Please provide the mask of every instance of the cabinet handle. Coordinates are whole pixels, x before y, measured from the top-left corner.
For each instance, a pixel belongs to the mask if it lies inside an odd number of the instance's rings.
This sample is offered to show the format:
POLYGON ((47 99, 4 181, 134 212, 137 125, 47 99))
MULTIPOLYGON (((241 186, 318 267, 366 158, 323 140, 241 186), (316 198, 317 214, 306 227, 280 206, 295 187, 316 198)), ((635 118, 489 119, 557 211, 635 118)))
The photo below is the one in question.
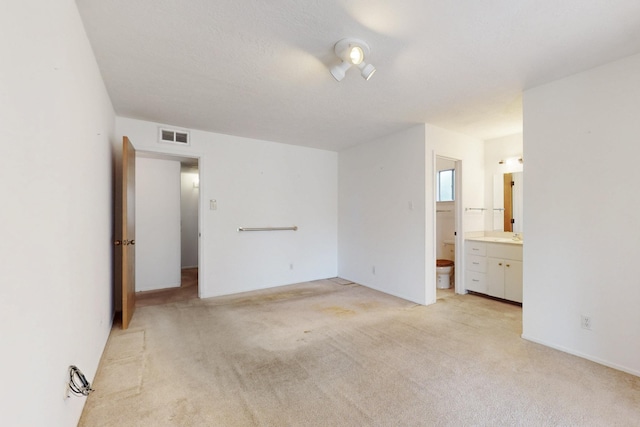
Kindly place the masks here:
POLYGON ((472 264, 477 265, 479 265, 479 262, 472 262, 472 264))
POLYGON ((510 267, 510 265, 508 264, 506 264, 506 267, 510 267))
POLYGON ((472 248, 473 251, 477 251, 480 249, 478 248, 472 248))
POLYGON ((502 266, 502 263, 498 263, 499 266, 502 266))
POLYGON ((472 279, 473 282, 479 282, 479 279, 472 279))

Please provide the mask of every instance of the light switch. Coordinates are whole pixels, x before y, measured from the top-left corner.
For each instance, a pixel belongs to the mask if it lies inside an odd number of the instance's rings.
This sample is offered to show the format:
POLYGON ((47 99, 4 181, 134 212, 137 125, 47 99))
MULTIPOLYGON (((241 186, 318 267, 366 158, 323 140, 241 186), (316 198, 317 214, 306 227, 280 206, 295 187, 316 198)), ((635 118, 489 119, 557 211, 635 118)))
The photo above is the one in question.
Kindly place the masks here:
POLYGON ((213 199, 211 199, 210 202, 210 210, 217 210, 217 201, 213 199))

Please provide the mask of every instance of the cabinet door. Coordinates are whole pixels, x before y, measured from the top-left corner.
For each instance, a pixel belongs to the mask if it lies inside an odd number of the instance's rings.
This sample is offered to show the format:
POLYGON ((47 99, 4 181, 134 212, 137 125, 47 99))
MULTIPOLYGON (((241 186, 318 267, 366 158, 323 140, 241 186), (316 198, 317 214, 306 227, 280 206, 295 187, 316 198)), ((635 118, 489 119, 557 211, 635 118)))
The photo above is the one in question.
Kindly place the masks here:
POLYGON ((486 293, 489 295, 500 298, 505 298, 505 280, 504 276, 505 268, 505 260, 494 258, 487 258, 486 293))
POLYGON ((522 261, 504 260, 504 290, 505 294, 504 298, 510 300, 522 303, 522 282, 522 261))

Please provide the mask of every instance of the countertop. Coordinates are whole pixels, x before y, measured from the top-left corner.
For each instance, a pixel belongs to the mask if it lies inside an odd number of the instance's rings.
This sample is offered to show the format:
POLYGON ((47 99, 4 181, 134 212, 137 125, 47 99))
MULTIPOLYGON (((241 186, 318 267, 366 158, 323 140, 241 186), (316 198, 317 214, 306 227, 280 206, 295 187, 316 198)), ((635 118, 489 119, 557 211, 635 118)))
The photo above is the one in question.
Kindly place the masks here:
POLYGON ((469 237, 464 240, 467 240, 484 242, 495 243, 501 243, 517 245, 523 245, 523 240, 514 240, 513 238, 481 236, 479 237, 469 237))

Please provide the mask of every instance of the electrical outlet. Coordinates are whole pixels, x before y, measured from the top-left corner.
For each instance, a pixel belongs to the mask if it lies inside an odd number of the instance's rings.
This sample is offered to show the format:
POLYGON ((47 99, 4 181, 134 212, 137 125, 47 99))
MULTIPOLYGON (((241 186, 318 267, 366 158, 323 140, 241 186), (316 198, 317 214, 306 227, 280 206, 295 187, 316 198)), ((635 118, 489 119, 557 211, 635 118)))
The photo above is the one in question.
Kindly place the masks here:
POLYGON ((375 275, 376 273, 376 267, 374 266, 372 266, 372 274, 375 275))
POLYGON ((289 266, 290 270, 293 270, 294 268, 294 267, 293 263, 290 263, 289 266))
POLYGON ((590 330, 592 329, 592 321, 591 317, 583 315, 581 315, 581 326, 583 329, 590 330))

